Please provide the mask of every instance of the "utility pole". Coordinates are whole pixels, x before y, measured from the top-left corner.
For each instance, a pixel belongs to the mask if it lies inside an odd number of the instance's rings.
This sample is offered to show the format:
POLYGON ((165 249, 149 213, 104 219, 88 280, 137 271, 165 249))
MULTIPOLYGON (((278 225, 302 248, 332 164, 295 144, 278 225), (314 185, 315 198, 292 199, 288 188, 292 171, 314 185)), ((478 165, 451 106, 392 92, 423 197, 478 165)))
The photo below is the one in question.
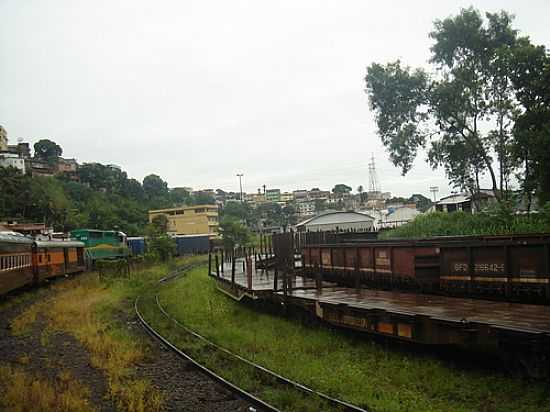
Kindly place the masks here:
POLYGON ((242 177, 245 175, 241 173, 236 175, 238 178, 239 176, 240 193, 240 197, 241 203, 243 202, 243 198, 242 181, 242 177))

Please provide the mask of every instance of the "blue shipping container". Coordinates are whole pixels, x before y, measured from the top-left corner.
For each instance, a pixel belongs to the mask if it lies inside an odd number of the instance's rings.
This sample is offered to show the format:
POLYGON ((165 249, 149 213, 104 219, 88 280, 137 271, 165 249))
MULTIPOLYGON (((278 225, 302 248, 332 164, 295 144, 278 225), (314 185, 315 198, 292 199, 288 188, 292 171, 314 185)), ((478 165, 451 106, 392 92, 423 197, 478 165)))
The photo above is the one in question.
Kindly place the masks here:
POLYGON ((133 256, 142 255, 144 255, 145 251, 145 241, 143 237, 128 237, 127 240, 128 246, 133 256))
POLYGON ((209 235, 180 235, 175 237, 176 243, 177 255, 180 255, 208 253, 210 244, 209 235))

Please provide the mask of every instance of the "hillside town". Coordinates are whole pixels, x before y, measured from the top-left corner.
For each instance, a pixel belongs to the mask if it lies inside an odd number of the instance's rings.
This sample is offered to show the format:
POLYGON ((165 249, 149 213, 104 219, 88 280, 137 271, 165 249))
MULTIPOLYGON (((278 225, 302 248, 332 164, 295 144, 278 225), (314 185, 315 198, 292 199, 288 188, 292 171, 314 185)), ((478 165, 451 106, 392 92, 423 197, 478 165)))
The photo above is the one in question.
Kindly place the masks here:
MULTIPOLYGON (((392 193, 381 191, 373 156, 369 163, 369 184, 355 189, 344 184, 337 184, 331 189, 314 188, 285 191, 265 185, 253 192, 227 192, 222 189, 196 189, 189 187, 175 187, 167 189, 173 193, 187 193, 190 197, 174 201, 168 208, 150 210, 148 219, 151 223, 153 215, 164 212, 170 221, 170 233, 178 235, 218 234, 218 216, 228 204, 244 204, 249 211, 263 211, 258 221, 250 225, 250 229, 259 233, 278 233, 286 231, 338 230, 371 231, 398 227, 411 221, 420 214, 432 211, 475 211, 476 203, 468 193, 456 193, 433 201, 426 195, 417 193, 407 197, 392 197, 392 193), (184 203, 192 198, 200 198, 210 206, 210 224, 215 217, 215 225, 206 226, 197 224, 202 218, 199 213, 193 215, 198 221, 192 221, 184 229, 176 222, 184 216, 177 211, 195 206, 184 203), (319 226, 317 219, 323 215, 323 227, 319 226)), ((62 150, 54 141, 44 139, 34 146, 34 155, 31 149, 31 144, 19 138, 17 144, 10 144, 6 129, 0 125, 0 167, 11 167, 21 174, 33 177, 55 177, 90 186, 89 182, 81 174, 92 166, 102 167, 115 173, 123 173, 121 166, 112 164, 90 163, 79 164, 76 158, 61 157, 62 150)), ((16 216, 4 216, 4 221, 0 223, 4 228, 31 234, 41 233, 50 234, 56 231, 49 222, 23 222, 16 216)), ((481 205, 489 204, 495 199, 490 190, 480 192, 481 205)), ((434 188, 428 188, 435 197, 434 188)), ((103 191, 110 190, 106 188, 98 188, 103 191)))

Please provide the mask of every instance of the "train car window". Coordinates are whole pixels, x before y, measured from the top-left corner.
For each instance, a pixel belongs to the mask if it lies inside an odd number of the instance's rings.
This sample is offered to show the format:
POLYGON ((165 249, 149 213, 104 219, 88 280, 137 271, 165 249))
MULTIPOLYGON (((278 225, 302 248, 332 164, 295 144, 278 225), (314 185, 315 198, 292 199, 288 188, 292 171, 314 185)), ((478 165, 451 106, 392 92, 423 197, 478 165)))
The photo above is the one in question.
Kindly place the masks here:
POLYGON ((0 270, 3 270, 4 268, 4 257, 2 257, 4 256, 0 257, 0 270))
POLYGON ((38 257, 39 263, 42 263, 42 256, 41 253, 38 257))
POLYGON ((48 262, 51 262, 51 255, 49 254, 48 253, 47 258, 48 262))
POLYGON ((102 232, 100 232, 90 231, 89 234, 89 238, 101 238, 102 236, 102 232))

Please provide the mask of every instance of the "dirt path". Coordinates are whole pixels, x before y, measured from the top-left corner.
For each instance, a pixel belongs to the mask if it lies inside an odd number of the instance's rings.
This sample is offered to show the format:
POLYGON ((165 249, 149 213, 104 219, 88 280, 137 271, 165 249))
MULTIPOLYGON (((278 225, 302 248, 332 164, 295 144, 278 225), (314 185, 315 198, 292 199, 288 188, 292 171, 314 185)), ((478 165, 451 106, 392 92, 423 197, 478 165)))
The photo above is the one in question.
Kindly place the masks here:
MULTIPOLYGON (((8 300, 8 305, 0 307, 0 365, 17 368, 46 380, 54 384, 59 378, 61 372, 68 374, 90 390, 89 400, 93 408, 100 411, 115 411, 117 407, 109 395, 108 383, 104 373, 90 364, 90 356, 86 349, 71 335, 60 332, 50 333, 46 327, 46 322, 40 315, 24 334, 14 337, 11 328, 11 321, 38 299, 46 299, 54 296, 54 290, 47 290, 34 299, 13 303, 8 300)), ((129 329, 136 338, 147 342, 148 352, 146 359, 136 366, 134 371, 136 375, 147 379, 164 395, 164 406, 166 411, 251 411, 249 403, 237 397, 220 385, 216 383, 193 367, 191 363, 184 361, 171 352, 161 348, 144 331, 132 316, 125 321, 129 329)))

